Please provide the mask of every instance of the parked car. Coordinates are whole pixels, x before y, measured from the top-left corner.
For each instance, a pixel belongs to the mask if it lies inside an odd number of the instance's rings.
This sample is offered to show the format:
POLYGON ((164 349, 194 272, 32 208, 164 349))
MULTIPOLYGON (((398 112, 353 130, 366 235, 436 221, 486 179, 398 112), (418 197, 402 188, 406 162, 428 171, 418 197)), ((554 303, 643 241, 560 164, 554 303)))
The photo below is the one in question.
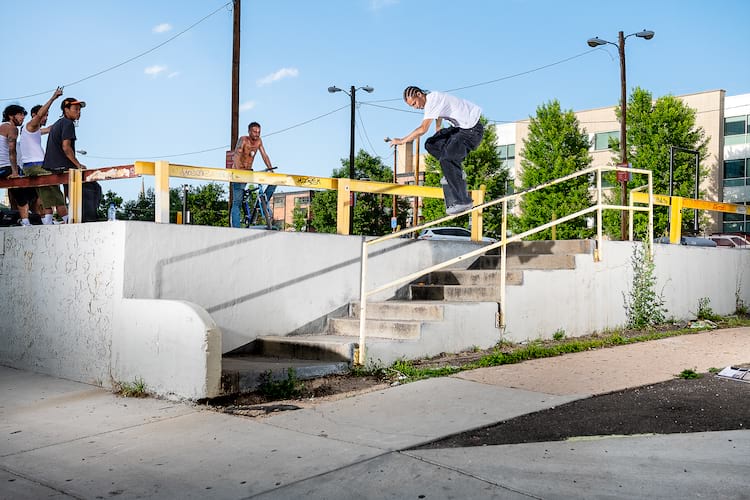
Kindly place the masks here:
MULTIPOLYGON (((467 229, 460 227, 431 227, 421 231, 417 239, 444 240, 448 240, 471 241, 471 232, 467 229)), ((494 243, 498 241, 497 239, 489 237, 483 237, 482 241, 486 243, 494 243)))
MULTIPOLYGON (((715 247, 717 246, 717 243, 709 238, 682 236, 680 239, 680 244, 688 246, 715 247)), ((669 237, 660 237, 653 239, 655 243, 669 244, 670 242, 669 237)))
POLYGON ((750 246, 745 239, 739 236, 729 235, 712 235, 708 238, 714 241, 720 247, 735 248, 739 248, 750 249, 750 246))

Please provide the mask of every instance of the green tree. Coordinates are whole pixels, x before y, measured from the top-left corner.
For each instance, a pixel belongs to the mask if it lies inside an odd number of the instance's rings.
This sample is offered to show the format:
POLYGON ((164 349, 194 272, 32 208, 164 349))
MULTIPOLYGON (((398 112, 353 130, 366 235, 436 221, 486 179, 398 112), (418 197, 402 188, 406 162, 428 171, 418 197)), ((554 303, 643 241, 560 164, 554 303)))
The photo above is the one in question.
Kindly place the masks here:
MULTIPOLYGON (((497 137, 494 127, 488 125, 486 119, 482 116, 481 120, 484 125, 484 132, 482 140, 478 148, 468 154, 462 165, 466 175, 467 189, 471 190, 478 189, 484 184, 486 188, 485 201, 493 200, 501 197, 506 194, 506 188, 511 182, 509 169, 505 166, 497 151, 497 137)), ((502 208, 500 204, 485 210, 483 222, 485 234, 499 235, 502 221, 502 208)), ((427 198, 423 202, 423 214, 426 221, 434 220, 446 216, 444 200, 427 198)), ((426 159, 425 185, 439 187, 442 173, 438 160, 429 154, 426 159)), ((449 221, 448 225, 467 225, 469 216, 449 221)))
MULTIPOLYGON (((586 131, 580 129, 578 121, 572 110, 563 111, 558 101, 554 100, 537 108, 536 116, 530 118, 528 137, 524 141, 524 158, 521 163, 522 169, 520 177, 522 189, 528 189, 586 168, 590 166, 592 159, 589 153, 590 144, 586 131)), ((521 215, 512 219, 513 232, 519 233, 550 222, 555 218, 560 218, 590 206, 592 201, 589 194, 590 181, 588 176, 582 176, 524 195, 520 203, 521 215)), ((558 239, 588 238, 593 234, 593 229, 586 228, 586 221, 582 216, 568 222, 558 225, 556 231, 558 239)), ((531 239, 551 239, 551 229, 530 236, 531 239)))
MULTIPOLYGON (((382 235, 391 231, 390 225, 391 197, 368 193, 356 193, 356 199, 354 213, 354 234, 375 235, 382 235)), ((337 193, 333 191, 325 191, 317 194, 311 202, 312 218, 311 225, 317 232, 328 233, 335 233, 337 220, 336 208, 337 202, 337 193)), ((379 157, 373 157, 364 150, 360 150, 355 158, 355 178, 381 182, 392 182, 393 172, 390 168, 384 165, 379 157)), ((332 178, 345 178, 349 176, 349 159, 341 159, 342 167, 334 170, 332 174, 332 178)), ((398 220, 403 228, 406 218, 407 202, 400 200, 398 220)))
MULTIPOLYGON (((188 208, 190 211, 193 224, 224 227, 228 226, 228 200, 226 196, 226 189, 223 183, 210 182, 204 185, 191 187, 188 199, 188 208)), ((178 206, 181 207, 180 201, 178 206)))
POLYGON ((298 206, 293 209, 293 227, 296 232, 301 232, 306 231, 307 227, 307 210, 304 208, 298 206))
MULTIPOLYGON (((695 111, 678 98, 669 95, 658 98, 654 101, 650 92, 637 87, 633 91, 628 103, 627 116, 627 130, 628 160, 634 168, 647 169, 653 172, 654 194, 669 194, 669 167, 670 145, 699 152, 702 167, 699 173, 701 180, 709 172, 703 162, 708 156, 707 147, 708 139, 702 127, 695 127, 695 111)), ((695 155, 677 152, 674 160, 673 195, 695 198, 695 155)), ((605 229, 609 235, 620 235, 620 211, 605 211, 605 229)), ((660 207, 654 213, 654 235, 666 234, 668 225, 668 210, 660 207)), ((646 234, 647 216, 643 213, 636 213, 634 220, 634 232, 641 235, 646 234)), ((683 212, 683 229, 693 228, 693 210, 683 212)), ((629 189, 646 184, 646 178, 636 174, 628 184, 629 189)), ((610 144, 615 152, 613 161, 618 164, 621 158, 618 140, 610 144)), ((609 197, 613 203, 620 204, 621 190, 615 189, 609 197)), ((621 108, 617 107, 616 114, 621 117, 621 108)))
MULTIPOLYGON (((153 188, 149 188, 144 192, 140 192, 136 200, 130 200, 124 203, 121 211, 122 219, 126 220, 149 221, 153 222, 155 219, 155 194, 153 188)), ((117 216, 121 216, 119 212, 117 216)))

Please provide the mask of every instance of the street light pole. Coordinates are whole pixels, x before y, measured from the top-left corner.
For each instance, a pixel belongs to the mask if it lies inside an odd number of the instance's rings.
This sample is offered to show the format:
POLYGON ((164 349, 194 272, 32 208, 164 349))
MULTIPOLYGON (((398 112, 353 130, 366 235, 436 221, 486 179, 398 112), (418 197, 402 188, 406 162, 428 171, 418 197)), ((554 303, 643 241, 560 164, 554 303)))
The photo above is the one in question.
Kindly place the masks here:
MULTIPOLYGON (((617 46, 620 62, 621 102, 620 146, 621 156, 621 165, 628 167, 627 130, 627 97, 626 74, 625 49, 625 39, 634 35, 639 38, 643 38, 649 40, 653 38, 655 32, 646 30, 645 30, 625 36, 623 31, 618 32, 618 42, 617 44, 600 39, 597 37, 589 39, 587 42, 590 47, 595 47, 607 44, 617 46)), ((621 204, 625 206, 627 194, 627 176, 618 171, 618 176, 621 186, 621 204)), ((627 218, 624 210, 621 210, 621 238, 623 241, 627 239, 627 218)))
MULTIPOLYGON (((328 87, 328 92, 333 93, 342 91, 350 96, 351 113, 350 114, 350 144, 349 167, 349 178, 353 179, 355 175, 355 130, 356 92, 359 88, 371 94, 375 89, 369 86, 357 87, 351 85, 349 93, 335 86, 328 87)), ((353 234, 354 226, 354 192, 350 190, 349 225, 349 235, 353 234)))

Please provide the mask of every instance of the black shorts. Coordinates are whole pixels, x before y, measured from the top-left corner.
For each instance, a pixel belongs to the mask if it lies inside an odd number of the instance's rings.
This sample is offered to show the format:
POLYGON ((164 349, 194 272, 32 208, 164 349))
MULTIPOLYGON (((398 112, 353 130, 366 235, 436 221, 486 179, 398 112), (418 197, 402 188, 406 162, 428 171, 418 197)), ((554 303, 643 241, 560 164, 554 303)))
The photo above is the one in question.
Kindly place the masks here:
POLYGON ((16 205, 20 206, 24 206, 28 204, 34 204, 38 198, 37 189, 32 187, 26 187, 24 188, 12 188, 8 189, 8 194, 14 201, 16 205))
POLYGON ((12 170, 11 166, 2 166, 4 167, 0 167, 0 178, 5 178, 11 175, 12 171, 12 170))

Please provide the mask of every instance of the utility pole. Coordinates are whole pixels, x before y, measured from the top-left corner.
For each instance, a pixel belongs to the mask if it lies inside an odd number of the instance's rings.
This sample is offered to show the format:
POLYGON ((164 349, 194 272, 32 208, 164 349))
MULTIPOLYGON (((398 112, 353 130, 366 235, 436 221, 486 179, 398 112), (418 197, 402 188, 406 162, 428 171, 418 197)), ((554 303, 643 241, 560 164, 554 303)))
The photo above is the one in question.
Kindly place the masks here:
MULTIPOLYGON (((233 0, 233 39, 232 62, 232 82, 231 123, 230 152, 236 145, 238 140, 239 122, 239 74, 240 52, 240 36, 241 0, 233 0)), ((232 189, 230 184, 228 200, 228 212, 231 226, 231 209, 233 202, 232 189)))
POLYGON ((240 53, 240 30, 241 0, 234 0, 233 15, 233 41, 232 64, 232 83, 231 124, 231 129, 230 148, 235 148, 238 139, 239 123, 239 75, 240 53))

